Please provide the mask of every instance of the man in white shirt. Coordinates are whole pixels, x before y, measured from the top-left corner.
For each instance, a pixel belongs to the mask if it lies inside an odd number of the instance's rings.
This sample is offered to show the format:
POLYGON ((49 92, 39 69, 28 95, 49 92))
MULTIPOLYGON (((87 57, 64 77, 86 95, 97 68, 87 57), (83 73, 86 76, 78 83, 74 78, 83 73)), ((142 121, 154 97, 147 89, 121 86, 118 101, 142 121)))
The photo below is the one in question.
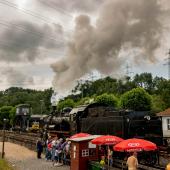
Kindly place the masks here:
POLYGON ((127 164, 128 168, 128 170, 137 170, 138 164, 137 156, 137 152, 135 152, 132 154, 133 155, 129 157, 126 164, 127 164))

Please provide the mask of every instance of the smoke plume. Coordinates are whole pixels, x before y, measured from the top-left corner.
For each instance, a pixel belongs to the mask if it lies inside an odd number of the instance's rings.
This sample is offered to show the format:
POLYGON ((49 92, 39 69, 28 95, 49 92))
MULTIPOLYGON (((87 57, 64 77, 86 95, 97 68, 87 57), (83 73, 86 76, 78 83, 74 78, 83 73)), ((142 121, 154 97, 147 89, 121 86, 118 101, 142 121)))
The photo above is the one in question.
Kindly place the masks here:
MULTIPOLYGON (((137 60, 148 60, 154 63, 155 59, 154 51, 160 47, 160 42, 162 34, 164 30, 163 23, 161 20, 162 15, 165 15, 164 10, 165 10, 162 6, 161 1, 157 0, 107 0, 104 4, 100 10, 99 15, 97 19, 95 24, 91 24, 91 18, 86 15, 79 15, 75 20, 75 30, 72 39, 68 44, 68 50, 66 56, 51 66, 55 74, 54 80, 53 82, 54 86, 58 91, 66 89, 72 86, 75 80, 94 70, 98 70, 101 74, 108 74, 118 72, 120 71, 121 67, 125 61, 120 58, 119 55, 124 48, 125 47, 129 49, 139 49, 140 54, 134 57, 134 61, 137 60)), ((126 60, 128 60, 128 56, 126 56, 126 60)))

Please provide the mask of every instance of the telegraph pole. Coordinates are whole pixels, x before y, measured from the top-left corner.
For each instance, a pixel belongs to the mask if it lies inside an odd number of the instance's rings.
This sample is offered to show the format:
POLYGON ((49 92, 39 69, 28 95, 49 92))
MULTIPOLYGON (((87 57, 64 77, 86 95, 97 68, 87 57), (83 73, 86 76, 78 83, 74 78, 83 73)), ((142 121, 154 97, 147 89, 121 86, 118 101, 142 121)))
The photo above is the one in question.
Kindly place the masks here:
POLYGON ((133 72, 129 70, 133 68, 132 67, 128 65, 128 64, 127 62, 126 69, 126 76, 129 77, 130 77, 130 76, 133 72))
POLYGON ((170 79, 170 50, 169 48, 168 56, 169 57, 164 60, 167 62, 163 65, 167 65, 168 67, 168 79, 170 79))

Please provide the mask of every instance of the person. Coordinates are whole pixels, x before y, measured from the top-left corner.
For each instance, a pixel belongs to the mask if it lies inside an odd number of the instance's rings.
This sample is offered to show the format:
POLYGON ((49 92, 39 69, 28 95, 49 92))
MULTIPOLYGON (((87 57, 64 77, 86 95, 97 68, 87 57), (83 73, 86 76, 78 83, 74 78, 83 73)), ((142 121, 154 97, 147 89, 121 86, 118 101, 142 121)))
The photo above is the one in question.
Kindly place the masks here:
POLYGON ((112 166, 113 164, 113 152, 110 148, 109 146, 108 151, 108 156, 109 166, 112 166))
POLYGON ((42 143, 40 139, 38 139, 36 144, 37 152, 37 158, 40 159, 41 159, 41 154, 43 151, 43 147, 42 143))
POLYGON ((65 144, 63 148, 63 164, 66 164, 64 165, 69 164, 70 156, 70 146, 71 142, 70 141, 69 142, 67 138, 66 141, 64 144, 65 144))
POLYGON ((165 170, 170 170, 170 163, 168 163, 165 170))
POLYGON ((127 164, 128 168, 128 170, 137 170, 138 164, 137 156, 137 152, 133 152, 132 156, 129 157, 126 164, 127 164))
POLYGON ((100 165, 102 170, 105 170, 105 156, 102 156, 101 158, 100 165))
POLYGON ((47 161, 51 159, 51 155, 52 145, 52 139, 50 135, 46 142, 46 153, 45 157, 47 161))

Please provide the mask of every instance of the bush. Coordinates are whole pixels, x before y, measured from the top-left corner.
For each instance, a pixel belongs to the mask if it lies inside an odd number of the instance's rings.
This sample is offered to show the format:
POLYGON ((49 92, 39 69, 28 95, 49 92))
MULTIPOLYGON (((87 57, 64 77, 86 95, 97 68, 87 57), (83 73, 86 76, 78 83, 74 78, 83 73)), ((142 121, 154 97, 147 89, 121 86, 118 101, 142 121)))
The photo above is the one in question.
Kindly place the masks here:
POLYGON ((121 96, 121 106, 125 109, 131 109, 137 111, 150 111, 151 109, 151 96, 142 88, 136 88, 132 89, 132 90, 125 93, 121 96))

